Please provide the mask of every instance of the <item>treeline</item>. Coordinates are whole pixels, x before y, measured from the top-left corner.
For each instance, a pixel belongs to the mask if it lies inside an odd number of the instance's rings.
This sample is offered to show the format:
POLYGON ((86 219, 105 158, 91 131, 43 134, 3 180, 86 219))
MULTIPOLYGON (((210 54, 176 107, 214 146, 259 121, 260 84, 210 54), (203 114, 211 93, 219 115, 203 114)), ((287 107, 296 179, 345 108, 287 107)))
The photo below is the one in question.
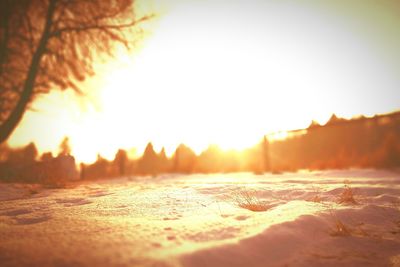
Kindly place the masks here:
POLYGON ((163 173, 208 173, 225 172, 252 171, 262 171, 262 164, 258 147, 252 148, 242 152, 232 151, 222 151, 216 146, 211 146, 199 155, 196 155, 191 148, 183 144, 179 145, 171 157, 167 157, 164 148, 158 154, 154 149, 152 143, 148 143, 141 158, 133 160, 129 159, 125 150, 119 150, 113 160, 109 161, 99 156, 96 162, 92 164, 80 164, 80 179, 93 179, 109 177, 118 177, 126 175, 155 175, 163 173))
POLYGON ((298 134, 294 133, 292 137, 284 140, 275 142, 271 144, 271 157, 272 167, 279 170, 318 169, 339 169, 355 167, 358 168, 393 168, 400 167, 400 112, 396 112, 388 115, 381 115, 370 118, 361 117, 348 120, 333 115, 324 127, 314 122, 306 129, 305 133, 298 134))
POLYGON ((49 152, 39 155, 36 147, 32 142, 24 147, 17 149, 12 149, 4 145, 0 147, 0 181, 13 182, 35 182, 55 184, 59 182, 71 180, 80 180, 109 178, 130 175, 155 175, 163 173, 207 173, 224 172, 255 171, 260 172, 263 168, 260 159, 258 147, 247 149, 246 151, 238 152, 234 151, 226 152, 221 151, 217 146, 211 146, 198 156, 187 146, 182 144, 177 147, 172 157, 167 157, 164 148, 158 154, 154 149, 151 142, 147 145, 143 154, 139 159, 129 159, 127 151, 120 149, 116 154, 114 160, 107 160, 99 155, 96 161, 91 164, 83 164, 77 165, 73 156, 70 155, 70 150, 67 137, 60 146, 60 152, 55 157, 49 152))
POLYGON ((171 157, 167 157, 164 149, 157 153, 150 142, 139 159, 130 159, 126 150, 119 150, 112 161, 104 159, 100 155, 94 164, 81 164, 77 167, 68 145, 68 139, 64 140, 60 146, 59 154, 54 157, 50 152, 39 156, 34 143, 19 149, 11 149, 6 146, 0 147, 0 180, 7 181, 48 182, 54 182, 63 180, 80 179, 84 180, 117 177, 131 175, 155 175, 163 173, 205 173, 250 171, 256 173, 269 172, 295 171, 299 169, 338 169, 354 167, 363 168, 393 168, 400 167, 400 111, 387 115, 382 115, 369 118, 361 117, 349 120, 339 118, 333 115, 329 121, 323 126, 313 122, 307 129, 289 132, 289 137, 283 140, 274 141, 265 136, 257 146, 241 151, 222 151, 216 146, 211 146, 199 155, 195 154, 190 148, 182 144, 175 151, 171 157))
POLYGON ((114 161, 108 162, 101 158, 95 163, 84 168, 87 172, 82 178, 94 178, 102 175, 115 176, 135 174, 146 175, 155 175, 161 173, 206 173, 229 172, 252 172, 256 173, 269 172, 277 173, 285 171, 295 171, 301 169, 321 170, 327 169, 366 168, 395 168, 400 167, 400 112, 386 115, 381 115, 370 118, 362 117, 347 120, 333 115, 327 123, 322 126, 313 121, 307 129, 289 132, 289 137, 283 140, 275 141, 268 141, 268 135, 264 137, 258 145, 243 151, 222 151, 216 146, 211 146, 197 156, 188 146, 180 145, 173 154, 171 158, 167 158, 163 149, 159 154, 155 152, 151 143, 148 144, 142 157, 136 160, 129 160, 123 150, 119 151, 114 161))
POLYGON ((0 181, 13 182, 33 182, 55 184, 66 181, 77 179, 79 176, 74 157, 70 155, 69 150, 64 141, 61 145, 62 151, 55 157, 50 153, 45 153, 39 156, 36 146, 32 143, 22 148, 16 149, 11 149, 4 145, 0 147, 0 181))

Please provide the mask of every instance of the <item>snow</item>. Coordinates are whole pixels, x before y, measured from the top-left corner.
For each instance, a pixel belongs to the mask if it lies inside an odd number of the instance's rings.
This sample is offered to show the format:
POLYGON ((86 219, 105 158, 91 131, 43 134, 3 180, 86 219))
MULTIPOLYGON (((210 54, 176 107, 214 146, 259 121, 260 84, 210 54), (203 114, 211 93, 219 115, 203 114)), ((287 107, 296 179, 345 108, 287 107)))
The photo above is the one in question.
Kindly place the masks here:
POLYGON ((17 184, 0 184, 0 266, 7 266, 216 266, 400 266, 400 174, 395 172, 371 170, 345 170, 341 171, 328 171, 257 175, 246 173, 203 175, 162 175, 155 177, 125 177, 113 180, 87 181, 71 184, 64 188, 47 188, 39 185, 17 184), (348 201, 349 191, 354 201, 348 201))

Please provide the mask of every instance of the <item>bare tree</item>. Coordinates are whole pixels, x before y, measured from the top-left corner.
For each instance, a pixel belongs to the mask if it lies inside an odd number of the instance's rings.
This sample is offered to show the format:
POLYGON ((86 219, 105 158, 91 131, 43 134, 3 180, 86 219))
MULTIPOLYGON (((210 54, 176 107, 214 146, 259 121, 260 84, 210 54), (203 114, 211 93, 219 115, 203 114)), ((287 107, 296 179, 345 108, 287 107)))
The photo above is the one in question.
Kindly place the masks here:
POLYGON ((26 110, 37 95, 45 93, 55 89, 72 89, 81 94, 79 84, 86 76, 94 74, 92 63, 95 57, 102 56, 112 56, 117 43, 129 48, 134 36, 134 26, 150 17, 146 16, 139 18, 134 17, 134 0, 0 0, 0 143, 6 141, 21 120, 26 110))

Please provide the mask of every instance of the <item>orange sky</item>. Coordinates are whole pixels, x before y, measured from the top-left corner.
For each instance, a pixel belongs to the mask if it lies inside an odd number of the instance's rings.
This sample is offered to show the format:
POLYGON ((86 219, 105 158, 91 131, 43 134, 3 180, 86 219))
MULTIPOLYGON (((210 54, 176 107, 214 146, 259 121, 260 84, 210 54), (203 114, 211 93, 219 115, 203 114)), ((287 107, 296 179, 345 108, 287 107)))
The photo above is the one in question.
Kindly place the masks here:
POLYGON ((71 91, 57 92, 38 98, 34 104, 34 111, 28 111, 22 122, 8 142, 13 146, 20 146, 34 140, 40 151, 56 151, 63 136, 70 136, 73 152, 78 161, 94 161, 98 152, 111 159, 118 148, 136 148, 139 154, 147 143, 152 140, 157 150, 164 146, 170 154, 179 143, 186 143, 198 153, 210 144, 217 144, 223 148, 240 149, 257 143, 263 135, 269 132, 307 127, 313 118, 323 123, 334 113, 347 118, 361 114, 369 115, 394 111, 400 106, 400 26, 399 7, 396 1, 327 1, 237 1, 182 1, 159 1, 140 1, 141 12, 154 12, 159 15, 150 23, 145 25, 146 35, 138 49, 129 54, 121 50, 111 62, 96 64, 97 74, 85 82, 86 97, 81 98, 71 91))

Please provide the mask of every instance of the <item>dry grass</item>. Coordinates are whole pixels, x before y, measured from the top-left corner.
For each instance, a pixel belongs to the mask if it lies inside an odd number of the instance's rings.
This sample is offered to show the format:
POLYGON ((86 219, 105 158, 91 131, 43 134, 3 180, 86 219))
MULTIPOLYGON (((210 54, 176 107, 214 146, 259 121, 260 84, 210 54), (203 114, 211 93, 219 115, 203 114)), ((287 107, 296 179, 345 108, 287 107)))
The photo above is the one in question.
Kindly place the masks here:
POLYGON ((331 232, 330 233, 331 236, 349 236, 352 234, 352 230, 345 224, 339 219, 336 217, 334 222, 334 226, 331 232))
POLYGON ((338 200, 337 202, 340 204, 358 204, 354 197, 355 195, 354 189, 350 186, 350 182, 346 181, 344 183, 344 187, 342 193, 339 195, 338 200))
POLYGON ((329 208, 329 213, 333 221, 333 226, 331 229, 329 234, 334 237, 338 237, 338 236, 342 237, 346 236, 350 236, 352 232, 349 226, 346 225, 343 221, 339 219, 332 205, 329 208))
MULTIPOLYGON (((337 215, 335 210, 333 206, 329 206, 329 212, 333 222, 333 225, 331 229, 329 234, 333 237, 344 237, 349 236, 366 237, 371 236, 371 232, 370 234, 368 230, 367 231, 362 228, 366 225, 362 222, 352 222, 351 225, 348 223, 343 222, 337 215)), ((351 218, 347 218, 347 220, 351 220, 351 218)))
POLYGON ((313 186, 312 187, 313 197, 312 197, 306 200, 310 202, 321 203, 322 201, 322 199, 320 195, 321 195, 321 189, 319 187, 313 186))
POLYGON ((255 212, 261 212, 266 211, 271 207, 267 203, 263 202, 257 197, 257 193, 256 191, 252 191, 246 190, 240 189, 242 190, 237 190, 232 192, 232 196, 231 196, 234 203, 239 207, 255 212))
POLYGON ((358 225, 351 227, 347 224, 344 223, 344 222, 337 218, 335 218, 334 225, 330 233, 331 236, 336 237, 356 236, 361 237, 367 237, 372 235, 363 229, 362 230, 362 226, 365 224, 363 223, 359 223, 358 225))

